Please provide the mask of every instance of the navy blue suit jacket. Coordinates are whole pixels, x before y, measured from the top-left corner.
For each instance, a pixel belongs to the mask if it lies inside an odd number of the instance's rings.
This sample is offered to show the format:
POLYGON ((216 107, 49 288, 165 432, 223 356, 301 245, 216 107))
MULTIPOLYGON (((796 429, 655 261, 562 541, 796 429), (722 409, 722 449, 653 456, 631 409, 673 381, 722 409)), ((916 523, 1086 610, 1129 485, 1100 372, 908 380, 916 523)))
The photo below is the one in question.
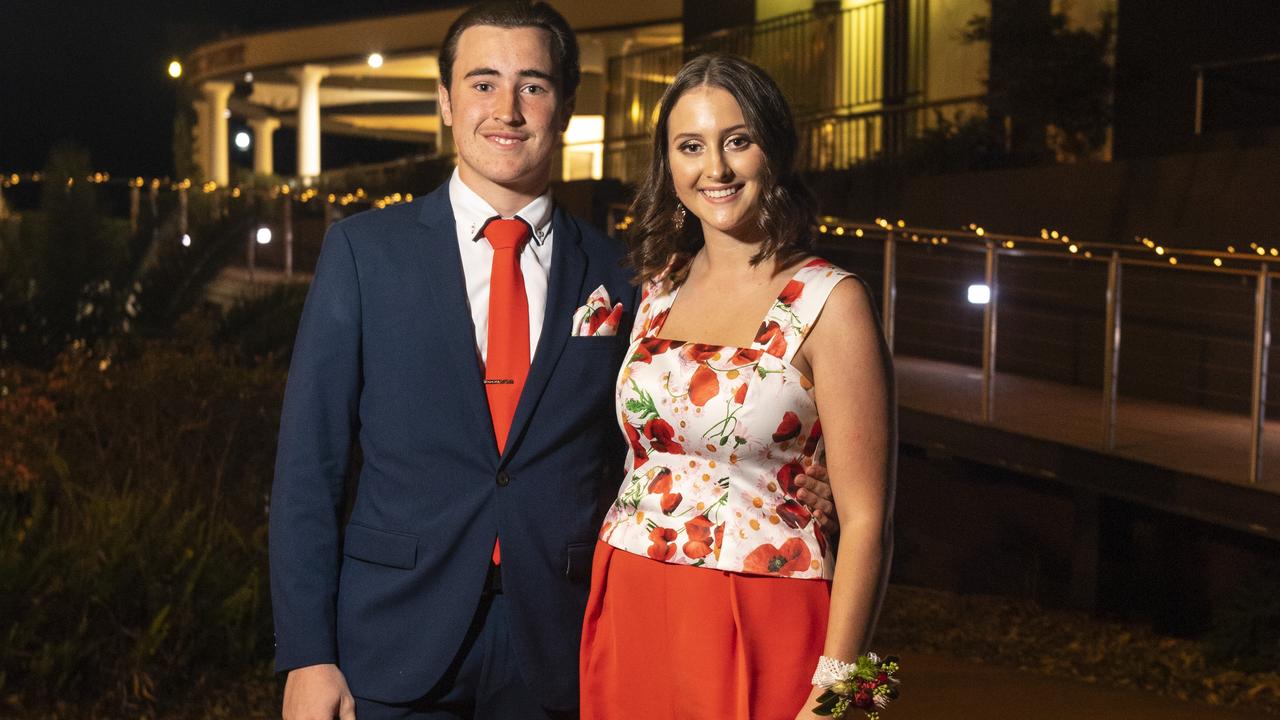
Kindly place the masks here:
POLYGON ((623 444, 614 416, 614 385, 638 296, 620 262, 621 245, 559 208, 554 211, 552 259, 544 324, 505 450, 499 453, 489 417, 447 186, 410 203, 359 214, 332 225, 324 243, 298 332, 285 395, 270 512, 270 569, 279 671, 320 663, 338 663, 355 695, 387 703, 420 698, 437 683, 460 647, 481 596, 495 536, 502 542, 502 577, 519 668, 528 684, 550 709, 576 707, 578 647, 594 544, 603 510, 618 488, 623 444), (600 284, 626 309, 617 337, 571 337, 572 314, 600 284), (359 441, 363 461, 348 522, 342 527, 345 480, 353 441, 359 441))

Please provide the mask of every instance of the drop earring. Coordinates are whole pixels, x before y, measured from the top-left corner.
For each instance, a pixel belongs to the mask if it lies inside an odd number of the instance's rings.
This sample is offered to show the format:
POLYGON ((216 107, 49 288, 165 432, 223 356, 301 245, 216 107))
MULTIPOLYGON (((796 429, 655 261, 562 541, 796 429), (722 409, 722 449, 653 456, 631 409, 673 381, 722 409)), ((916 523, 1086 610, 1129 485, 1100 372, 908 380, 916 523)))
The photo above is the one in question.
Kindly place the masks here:
POLYGON ((677 201, 676 209, 673 214, 673 222, 674 226, 677 231, 682 231, 684 228, 687 212, 683 204, 677 201))

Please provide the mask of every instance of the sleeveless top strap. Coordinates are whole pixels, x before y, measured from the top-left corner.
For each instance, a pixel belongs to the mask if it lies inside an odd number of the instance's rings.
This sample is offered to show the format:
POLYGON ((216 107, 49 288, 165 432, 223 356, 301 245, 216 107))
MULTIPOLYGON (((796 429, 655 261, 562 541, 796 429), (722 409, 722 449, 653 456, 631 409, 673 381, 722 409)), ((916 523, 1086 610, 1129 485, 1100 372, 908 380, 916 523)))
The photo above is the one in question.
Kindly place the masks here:
POLYGON ((790 363, 822 310, 831 292, 840 281, 853 275, 820 258, 815 258, 800 268, 784 288, 769 310, 757 333, 753 347, 790 363))
POLYGON ((653 281, 644 284, 641 300, 633 326, 630 340, 633 343, 640 339, 652 337, 659 331, 674 300, 675 293, 667 283, 653 281))

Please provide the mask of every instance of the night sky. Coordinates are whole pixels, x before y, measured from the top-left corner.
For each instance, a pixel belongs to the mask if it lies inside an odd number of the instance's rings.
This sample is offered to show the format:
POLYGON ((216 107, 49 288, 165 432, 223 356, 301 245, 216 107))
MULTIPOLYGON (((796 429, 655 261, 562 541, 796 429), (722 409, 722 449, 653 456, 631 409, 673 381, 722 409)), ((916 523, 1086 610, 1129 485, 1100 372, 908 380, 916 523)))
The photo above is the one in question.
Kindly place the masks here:
POLYGON ((175 102, 174 82, 166 74, 168 61, 203 43, 225 35, 459 5, 447 0, 364 0, 344 3, 316 0, 292 3, 251 0, 186 1, 128 0, 121 2, 65 2, 41 0, 0 0, 0 172, 25 172, 42 168, 51 146, 68 139, 89 152, 94 169, 121 175, 166 174, 172 172, 172 131, 175 102))

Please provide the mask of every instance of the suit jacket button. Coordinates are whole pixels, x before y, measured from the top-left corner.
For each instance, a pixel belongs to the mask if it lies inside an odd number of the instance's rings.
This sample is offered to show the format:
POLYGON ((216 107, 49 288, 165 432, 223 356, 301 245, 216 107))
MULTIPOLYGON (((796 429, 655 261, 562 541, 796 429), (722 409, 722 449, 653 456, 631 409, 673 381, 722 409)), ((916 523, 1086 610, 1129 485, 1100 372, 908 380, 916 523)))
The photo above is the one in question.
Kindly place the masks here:
POLYGON ((510 481, 510 477, 506 471, 499 471, 496 477, 496 482, 498 486, 504 487, 508 485, 510 481))

